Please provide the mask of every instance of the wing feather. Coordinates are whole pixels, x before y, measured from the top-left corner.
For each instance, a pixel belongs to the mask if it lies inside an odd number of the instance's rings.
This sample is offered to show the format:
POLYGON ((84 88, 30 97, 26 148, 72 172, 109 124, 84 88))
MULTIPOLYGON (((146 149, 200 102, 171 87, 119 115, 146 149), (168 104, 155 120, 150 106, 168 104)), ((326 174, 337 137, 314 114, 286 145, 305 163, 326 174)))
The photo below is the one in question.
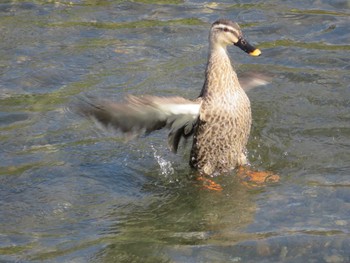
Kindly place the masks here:
POLYGON ((95 119, 105 127, 111 127, 116 130, 123 132, 124 134, 133 135, 147 134, 165 127, 170 130, 168 138, 169 148, 174 152, 176 152, 180 141, 182 137, 187 137, 191 135, 195 124, 199 114, 200 104, 200 100, 194 101, 188 100, 181 97, 166 97, 146 96, 140 97, 132 96, 128 96, 124 102, 114 102, 107 100, 103 100, 96 98, 82 98, 76 106, 76 111, 80 114, 86 117, 90 117, 95 119))

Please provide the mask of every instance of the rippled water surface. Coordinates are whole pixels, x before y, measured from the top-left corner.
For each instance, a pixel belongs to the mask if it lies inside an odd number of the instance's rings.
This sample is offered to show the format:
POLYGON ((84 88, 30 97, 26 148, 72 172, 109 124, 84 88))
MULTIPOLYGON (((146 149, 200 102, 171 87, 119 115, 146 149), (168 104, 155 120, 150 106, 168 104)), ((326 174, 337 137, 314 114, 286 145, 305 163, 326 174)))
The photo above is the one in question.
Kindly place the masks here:
POLYGON ((99 0, 45 1, 2 0, 0 7, 0 262, 46 261, 51 262, 350 262, 350 256, 350 43, 350 5, 348 0, 282 1, 224 1, 220 2, 143 0, 127 1, 99 0), (255 169, 273 171, 281 176, 280 183, 260 188, 246 187, 236 180, 234 173, 213 178, 225 188, 221 193, 203 190, 191 177, 188 161, 190 143, 181 147, 177 155, 171 154, 166 145, 166 132, 160 132, 125 143, 119 134, 101 130, 91 122, 66 110, 75 97, 85 94, 119 100, 127 94, 180 95, 193 99, 199 94, 203 81, 208 46, 207 39, 210 23, 221 17, 229 18, 240 23, 247 38, 262 50, 263 54, 260 58, 250 57, 232 46, 229 51, 238 72, 255 71, 274 76, 271 84, 249 91, 253 112, 253 129, 248 147, 250 161, 255 169))

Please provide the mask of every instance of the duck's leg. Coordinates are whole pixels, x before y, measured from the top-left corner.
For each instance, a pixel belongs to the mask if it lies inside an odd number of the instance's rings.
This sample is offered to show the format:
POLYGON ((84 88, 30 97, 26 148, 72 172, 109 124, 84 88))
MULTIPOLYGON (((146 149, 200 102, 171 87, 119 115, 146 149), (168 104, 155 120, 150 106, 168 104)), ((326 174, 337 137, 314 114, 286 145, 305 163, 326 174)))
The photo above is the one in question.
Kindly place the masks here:
MULTIPOLYGON (((270 183, 276 183, 280 181, 280 177, 272 172, 268 171, 256 171, 252 170, 249 166, 246 165, 238 167, 237 174, 242 184, 248 187, 260 187, 270 183)), ((195 178, 196 181, 200 183, 202 189, 221 192, 223 190, 222 186, 211 179, 205 175, 197 175, 195 178)))
POLYGON ((237 174, 242 183, 248 186, 262 186, 267 183, 274 183, 279 182, 280 177, 272 172, 268 171, 257 171, 252 169, 249 165, 246 154, 245 150, 241 155, 239 159, 238 158, 237 174))
POLYGON ((201 187, 204 189, 214 191, 219 191, 219 192, 223 190, 222 186, 219 184, 215 182, 206 176, 204 175, 197 175, 195 178, 195 180, 201 182, 201 187))
POLYGON ((249 166, 245 165, 243 166, 239 166, 238 169, 237 174, 244 184, 254 186, 261 186, 268 183, 275 183, 279 182, 280 178, 278 175, 273 173, 274 172, 266 171, 256 171, 252 170, 249 166))

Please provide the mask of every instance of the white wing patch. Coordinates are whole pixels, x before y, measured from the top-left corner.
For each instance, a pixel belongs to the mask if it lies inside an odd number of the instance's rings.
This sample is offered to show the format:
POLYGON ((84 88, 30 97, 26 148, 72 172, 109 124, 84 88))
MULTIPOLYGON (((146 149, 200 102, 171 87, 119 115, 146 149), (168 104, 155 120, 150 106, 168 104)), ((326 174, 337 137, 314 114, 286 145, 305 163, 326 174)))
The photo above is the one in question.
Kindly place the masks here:
POLYGON ((200 104, 161 104, 163 105, 159 105, 161 110, 167 112, 172 115, 188 114, 193 115, 195 117, 199 115, 200 104))

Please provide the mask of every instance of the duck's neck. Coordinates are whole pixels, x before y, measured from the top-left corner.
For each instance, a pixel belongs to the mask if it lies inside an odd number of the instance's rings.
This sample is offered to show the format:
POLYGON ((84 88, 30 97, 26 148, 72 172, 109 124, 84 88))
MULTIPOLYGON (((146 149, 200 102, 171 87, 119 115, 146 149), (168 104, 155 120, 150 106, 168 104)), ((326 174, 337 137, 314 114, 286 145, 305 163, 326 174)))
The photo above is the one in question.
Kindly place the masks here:
POLYGON ((236 74, 233 69, 231 63, 229 56, 228 56, 226 48, 219 46, 211 46, 209 54, 207 67, 206 69, 205 82, 201 94, 203 97, 207 96, 211 96, 214 94, 220 95, 229 91, 233 91, 236 89, 240 88, 236 74), (235 85, 236 82, 239 85, 235 85), (237 81, 233 81, 236 79, 237 81))

